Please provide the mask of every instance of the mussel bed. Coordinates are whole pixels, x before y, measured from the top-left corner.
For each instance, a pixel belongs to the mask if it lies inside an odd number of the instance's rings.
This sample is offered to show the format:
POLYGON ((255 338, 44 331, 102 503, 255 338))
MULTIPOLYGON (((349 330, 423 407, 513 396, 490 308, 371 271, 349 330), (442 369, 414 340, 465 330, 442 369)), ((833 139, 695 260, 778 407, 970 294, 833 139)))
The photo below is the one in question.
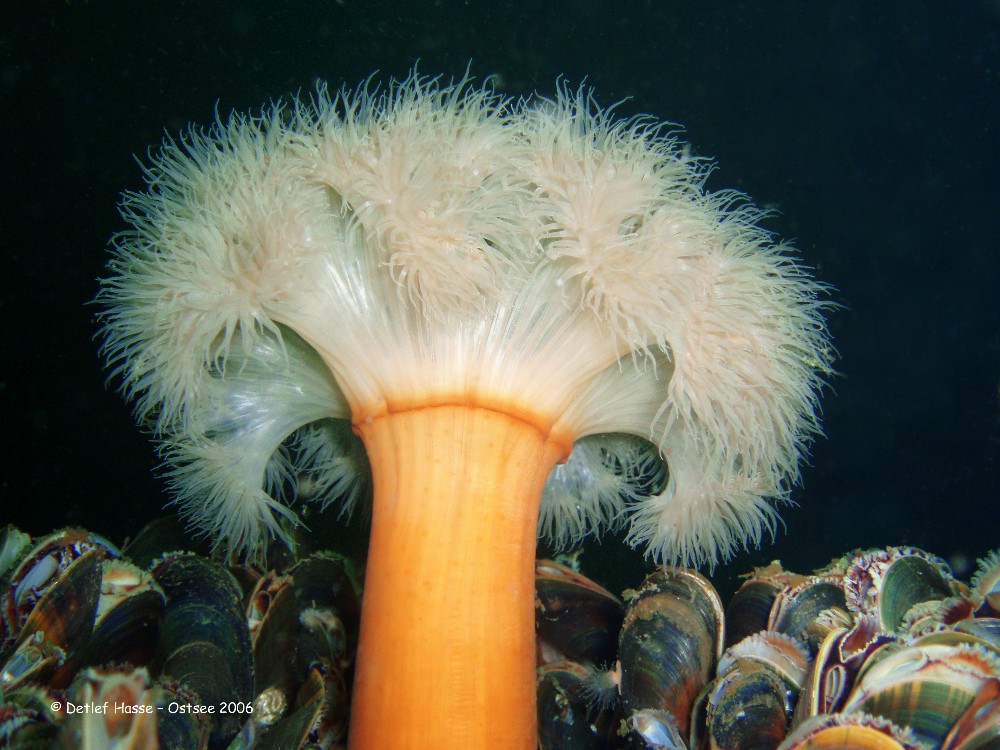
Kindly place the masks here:
MULTIPOLYGON (((692 569, 661 567, 619 598, 565 563, 539 559, 536 569, 538 747, 544 750, 675 748, 686 750, 800 750, 819 747, 969 750, 1000 749, 1000 551, 987 556, 970 582, 958 581, 945 561, 917 548, 857 550, 810 574, 792 573, 776 563, 750 572, 725 608, 711 581, 692 569)), ((193 546, 166 520, 147 527, 122 548, 84 529, 67 529, 33 539, 12 526, 4 529, 0 547, 0 747, 124 747, 268 749, 346 747, 353 662, 360 614, 362 571, 357 563, 328 551, 277 555, 262 565, 213 559, 207 550, 175 548, 193 546)))

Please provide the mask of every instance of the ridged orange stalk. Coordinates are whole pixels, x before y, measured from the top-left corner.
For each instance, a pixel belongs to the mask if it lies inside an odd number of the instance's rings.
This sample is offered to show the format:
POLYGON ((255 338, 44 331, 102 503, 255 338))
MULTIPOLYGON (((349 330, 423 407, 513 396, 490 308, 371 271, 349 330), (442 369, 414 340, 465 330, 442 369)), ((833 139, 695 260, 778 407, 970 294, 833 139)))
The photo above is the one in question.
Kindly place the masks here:
POLYGON ((566 447, 551 442, 539 426, 499 412, 475 407, 443 406, 403 411, 356 426, 371 458, 374 486, 374 505, 350 733, 350 750, 417 749, 532 748, 536 745, 534 694, 534 561, 537 515, 541 489, 555 462, 566 455, 566 447))

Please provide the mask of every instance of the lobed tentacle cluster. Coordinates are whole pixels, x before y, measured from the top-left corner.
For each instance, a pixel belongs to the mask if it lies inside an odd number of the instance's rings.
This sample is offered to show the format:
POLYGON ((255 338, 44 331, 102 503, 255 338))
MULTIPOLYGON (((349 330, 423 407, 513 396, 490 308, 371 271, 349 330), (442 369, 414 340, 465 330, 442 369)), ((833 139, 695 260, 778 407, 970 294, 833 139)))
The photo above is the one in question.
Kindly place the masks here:
POLYGON ((359 497, 354 475, 367 470, 346 424, 417 403, 458 402, 513 408, 578 441, 568 462, 554 471, 542 500, 540 529, 563 544, 625 521, 632 539, 663 561, 711 564, 775 528, 774 501, 786 499, 809 441, 818 431, 818 395, 833 355, 823 317, 823 287, 758 225, 760 214, 734 193, 713 194, 703 188, 708 165, 689 156, 663 126, 644 119, 619 121, 582 90, 562 89, 555 99, 510 100, 463 80, 450 86, 415 75, 382 91, 365 88, 274 105, 258 117, 239 116, 165 143, 147 168, 147 191, 125 196, 123 213, 132 228, 118 236, 99 298, 108 368, 163 444, 171 486, 186 513, 225 546, 256 555, 296 517, 282 502, 281 490, 304 483, 321 502, 336 494, 359 497), (630 489, 629 479, 650 462, 650 442, 666 462, 670 477, 649 496, 630 489))

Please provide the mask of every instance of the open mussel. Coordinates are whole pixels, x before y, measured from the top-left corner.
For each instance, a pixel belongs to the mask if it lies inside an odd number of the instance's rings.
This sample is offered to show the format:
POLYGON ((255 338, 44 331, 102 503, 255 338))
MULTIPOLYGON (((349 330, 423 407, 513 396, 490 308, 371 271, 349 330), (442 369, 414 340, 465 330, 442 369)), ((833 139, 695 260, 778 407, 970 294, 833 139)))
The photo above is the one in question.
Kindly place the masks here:
POLYGON ((165 611, 165 596, 151 574, 124 560, 106 560, 102 566, 100 596, 94 619, 94 626, 87 652, 87 664, 98 665, 112 662, 146 666, 151 661, 165 611))
POLYGON ((877 621, 873 617, 859 616, 853 626, 837 628, 828 633, 818 648, 798 699, 796 711, 797 723, 818 715, 839 712, 846 701, 857 674, 868 658, 875 650, 896 638, 880 631, 877 621))
POLYGON ((66 687, 83 658, 92 633, 100 595, 102 560, 113 552, 103 542, 84 530, 70 529, 47 536, 33 545, 21 545, 23 553, 19 561, 9 566, 0 601, 0 661, 3 665, 3 682, 9 686, 22 683, 27 675, 33 681, 48 683, 55 687, 66 687))
POLYGON ((335 674, 324 674, 320 668, 311 669, 298 692, 288 716, 270 727, 249 726, 250 731, 237 738, 230 750, 291 750, 321 748, 340 748, 346 737, 346 716, 347 706, 346 689, 335 674))
POLYGON ((60 738, 62 748, 69 750, 96 748, 150 748, 160 746, 157 729, 156 689, 145 669, 104 669, 88 668, 77 675, 67 692, 65 707, 66 716, 60 738))
POLYGON ((857 554, 848 564, 844 574, 844 588, 850 610, 876 618, 882 632, 893 633, 902 626, 905 616, 913 607, 931 601, 943 600, 962 592, 955 582, 949 567, 944 560, 912 547, 890 547, 857 554))
POLYGON ((254 720, 269 726, 283 716, 292 700, 300 678, 296 664, 296 652, 299 639, 299 621, 294 591, 290 578, 271 572, 262 576, 248 597, 246 616, 253 652, 255 701, 261 701, 262 712, 254 711, 254 720))

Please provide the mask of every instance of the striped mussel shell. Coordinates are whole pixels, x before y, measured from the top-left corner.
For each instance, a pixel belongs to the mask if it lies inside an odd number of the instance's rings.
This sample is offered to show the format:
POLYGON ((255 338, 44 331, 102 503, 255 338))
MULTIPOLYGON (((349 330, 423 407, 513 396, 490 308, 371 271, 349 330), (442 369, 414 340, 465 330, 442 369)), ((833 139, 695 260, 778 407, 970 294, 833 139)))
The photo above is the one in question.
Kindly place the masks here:
POLYGON ((810 642, 810 635, 824 619, 832 617, 832 613, 842 613, 848 609, 841 576, 836 574, 825 573, 807 576, 794 584, 787 586, 777 595, 768 620, 767 629, 784 634, 804 642, 810 642))
POLYGON ((631 715, 646 710, 662 711, 673 720, 675 726, 665 730, 675 736, 687 737, 691 729, 692 711, 700 694, 713 676, 723 647, 725 614, 717 592, 709 581, 693 570, 669 567, 650 574, 637 591, 626 592, 628 604, 619 639, 620 689, 627 720, 631 715))
POLYGON ((732 597, 726 609, 726 645, 731 646, 756 633, 766 630, 776 600, 781 592, 805 580, 804 576, 784 570, 778 562, 774 562, 767 566, 754 569, 732 597))
MULTIPOLYGON (((234 577, 218 563, 194 554, 167 555, 153 566, 151 573, 166 597, 166 609, 151 669, 158 679, 173 679, 195 694, 201 705, 215 707, 227 701, 248 707, 253 699, 253 660, 248 623, 245 616, 241 591, 234 577)), ((216 743, 235 734, 247 717, 240 711, 222 713, 217 710, 209 715, 211 743, 216 743)))
POLYGON ((844 706, 844 712, 861 712, 881 716, 899 725, 908 727, 920 741, 932 747, 938 747, 975 704, 982 693, 994 694, 1000 686, 1000 653, 981 643, 970 643, 961 633, 933 633, 908 642, 891 643, 873 652, 860 671, 853 689, 844 706))
POLYGON ((750 750, 754 748, 777 746, 786 736, 797 697, 808 672, 810 661, 809 653, 798 640, 777 631, 763 631, 749 636, 727 650, 719 661, 716 678, 707 694, 706 716, 707 744, 714 750, 750 750))

